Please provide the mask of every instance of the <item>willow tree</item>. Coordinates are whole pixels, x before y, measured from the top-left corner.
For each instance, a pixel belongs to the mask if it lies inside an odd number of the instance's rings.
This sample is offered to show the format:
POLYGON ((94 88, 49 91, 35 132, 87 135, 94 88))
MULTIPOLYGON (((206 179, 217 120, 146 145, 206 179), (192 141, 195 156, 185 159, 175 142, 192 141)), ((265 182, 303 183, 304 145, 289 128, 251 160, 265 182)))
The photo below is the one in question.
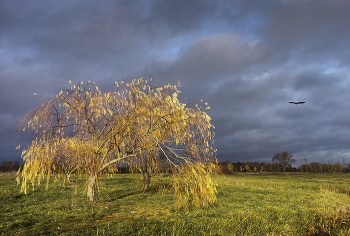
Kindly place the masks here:
POLYGON ((178 100, 178 85, 149 86, 147 81, 141 78, 128 83, 116 82, 110 91, 102 91, 91 81, 84 85, 82 81, 68 89, 63 89, 53 98, 49 99, 38 107, 28 112, 20 122, 16 130, 20 132, 27 127, 35 131, 37 136, 31 145, 23 151, 23 158, 26 163, 22 172, 22 189, 26 190, 27 182, 31 181, 33 185, 45 176, 49 176, 55 165, 53 161, 59 152, 54 148, 67 149, 71 148, 69 140, 75 136, 86 143, 84 155, 79 155, 77 151, 73 151, 76 155, 74 161, 79 167, 77 171, 88 173, 87 184, 87 198, 91 201, 95 200, 94 193, 96 181, 101 172, 114 163, 123 162, 140 164, 151 161, 156 167, 158 161, 146 153, 161 152, 176 174, 185 165, 189 166, 199 162, 204 163, 211 161, 214 156, 212 127, 209 116, 205 113, 201 107, 189 108, 178 100), (52 145, 55 141, 57 145, 52 145))

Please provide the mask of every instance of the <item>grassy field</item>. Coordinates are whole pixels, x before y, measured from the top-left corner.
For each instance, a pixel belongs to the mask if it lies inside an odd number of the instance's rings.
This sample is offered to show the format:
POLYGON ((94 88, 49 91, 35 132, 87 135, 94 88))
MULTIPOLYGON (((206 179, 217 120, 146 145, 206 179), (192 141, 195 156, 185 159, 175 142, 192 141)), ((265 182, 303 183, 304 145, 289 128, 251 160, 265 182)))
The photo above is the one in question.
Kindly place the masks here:
POLYGON ((138 190, 141 186, 139 174, 122 174, 102 177, 97 193, 97 204, 93 205, 87 202, 84 192, 84 178, 73 177, 79 185, 64 184, 52 178, 48 191, 44 190, 45 183, 24 195, 19 192, 20 187, 16 185, 15 176, 0 176, 0 235, 350 235, 350 174, 267 174, 261 175, 249 174, 237 174, 214 177, 218 184, 218 201, 214 206, 202 209, 191 208, 189 212, 178 211, 173 207, 174 201, 169 178, 167 186, 161 187, 158 181, 154 179, 148 192, 143 193, 138 190))

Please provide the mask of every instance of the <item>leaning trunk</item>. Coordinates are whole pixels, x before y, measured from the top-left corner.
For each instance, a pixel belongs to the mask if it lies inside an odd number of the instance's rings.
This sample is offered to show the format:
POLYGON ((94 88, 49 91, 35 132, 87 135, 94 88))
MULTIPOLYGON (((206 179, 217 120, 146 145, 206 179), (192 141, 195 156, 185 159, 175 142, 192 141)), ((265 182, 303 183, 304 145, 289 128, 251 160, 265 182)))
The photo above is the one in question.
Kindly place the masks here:
POLYGON ((95 200, 94 192, 95 188, 96 176, 96 174, 92 174, 90 175, 89 176, 87 182, 87 197, 90 202, 94 202, 95 200))
POLYGON ((149 173, 147 172, 146 171, 143 182, 142 190, 145 191, 147 190, 149 186, 151 181, 151 177, 149 173))
POLYGON ((143 180, 142 189, 141 189, 144 193, 148 188, 150 184, 151 178, 151 177, 148 171, 143 171, 141 167, 140 170, 140 171, 142 175, 142 182, 143 180))

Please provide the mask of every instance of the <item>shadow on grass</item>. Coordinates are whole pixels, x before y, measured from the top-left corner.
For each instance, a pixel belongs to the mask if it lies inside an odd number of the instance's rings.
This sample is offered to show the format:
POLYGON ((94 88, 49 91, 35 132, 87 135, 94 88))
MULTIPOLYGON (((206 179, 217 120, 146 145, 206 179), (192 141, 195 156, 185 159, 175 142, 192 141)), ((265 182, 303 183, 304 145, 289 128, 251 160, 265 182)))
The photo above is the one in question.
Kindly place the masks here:
POLYGON ((107 195, 114 196, 116 197, 110 198, 110 201, 118 200, 123 199, 130 196, 139 194, 140 192, 139 190, 129 191, 123 191, 123 193, 119 192, 121 191, 116 190, 116 191, 111 192, 107 195))
POLYGON ((163 191, 172 192, 172 189, 173 187, 171 183, 164 183, 162 184, 158 184, 149 186, 144 192, 141 190, 139 190, 143 193, 147 193, 152 194, 158 193, 163 191))
POLYGON ((20 194, 16 194, 12 195, 12 198, 17 199, 19 199, 27 195, 20 193, 20 194))

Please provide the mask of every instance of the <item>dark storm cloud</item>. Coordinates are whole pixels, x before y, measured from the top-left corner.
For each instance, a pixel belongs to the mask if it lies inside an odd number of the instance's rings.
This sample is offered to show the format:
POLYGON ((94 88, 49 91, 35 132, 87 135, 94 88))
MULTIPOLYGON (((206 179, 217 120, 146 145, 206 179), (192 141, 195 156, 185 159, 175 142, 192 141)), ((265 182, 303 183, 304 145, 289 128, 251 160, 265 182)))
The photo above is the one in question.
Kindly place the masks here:
POLYGON ((328 1, 324 0, 222 1, 178 1, 172 0, 136 1, 1 1, 0 6, 0 130, 1 161, 11 158, 19 160, 20 152, 13 149, 19 143, 28 144, 33 134, 26 134, 14 145, 12 134, 18 122, 28 110, 37 106, 62 88, 69 87, 68 81, 96 81, 101 89, 108 89, 115 80, 128 80, 139 77, 153 78, 153 82, 160 84, 181 82, 181 98, 187 97, 189 107, 203 100, 212 108, 207 111, 216 127, 215 142, 220 160, 241 161, 270 161, 275 153, 285 151, 293 153, 298 160, 305 159, 316 161, 345 160, 349 162, 350 116, 350 87, 348 63, 350 58, 350 32, 347 25, 350 20, 350 2, 342 0, 328 1), (302 105, 292 105, 288 101, 307 101, 302 105))
POLYGON ((4 33, 4 40, 8 46, 14 48, 20 44, 23 51, 27 47, 31 48, 36 52, 27 60, 28 64, 40 62, 56 66, 59 79, 67 81, 73 77, 78 80, 84 80, 91 79, 85 77, 106 77, 113 74, 115 70, 121 70, 120 75, 132 68, 136 69, 143 64, 142 55, 147 55, 149 45, 158 34, 141 14, 142 8, 137 4, 138 8, 131 4, 116 3, 104 1, 101 5, 94 2, 77 2, 71 5, 66 3, 58 6, 52 2, 46 3, 29 4, 28 9, 17 9, 15 5, 8 4, 12 14, 14 27, 4 33))
POLYGON ((335 1, 319 0, 321 1, 288 1, 278 4, 271 13, 267 24, 263 34, 267 43, 270 45, 270 49, 274 51, 279 50, 278 54, 282 55, 286 58, 297 51, 301 56, 300 58, 303 62, 303 58, 312 59, 317 61, 322 60, 340 60, 349 59, 349 53, 342 51, 349 46, 350 38, 350 33, 348 29, 347 23, 350 19, 350 15, 348 13, 350 9, 350 2, 341 0, 335 1))
POLYGON ((195 30, 199 28, 203 23, 206 19, 212 17, 216 10, 217 6, 217 2, 208 0, 195 0, 191 1, 181 0, 170 0, 166 1, 154 1, 152 8, 152 20, 169 30, 173 34, 185 32, 191 30, 195 30))
POLYGON ((173 71, 180 71, 186 76, 206 82, 216 77, 232 75, 238 74, 252 65, 256 63, 263 57, 260 45, 256 42, 250 42, 241 37, 232 35, 222 34, 214 35, 197 39, 192 45, 182 53, 180 51, 180 60, 173 63, 173 71))
MULTIPOLYGON (((179 80, 183 86, 182 89, 186 94, 189 90, 193 96, 203 96, 201 94, 210 92, 217 86, 218 82, 227 80, 227 78, 237 77, 237 80, 231 81, 238 86, 244 86, 244 79, 240 77, 242 73, 250 70, 252 66, 263 62, 265 55, 263 46, 258 42, 248 40, 243 37, 230 34, 216 34, 202 37, 195 40, 188 46, 180 50, 176 59, 172 61, 159 62, 149 65, 143 73, 148 77, 165 79, 171 82, 179 80)), ((197 97, 197 101, 200 99, 197 97)))

